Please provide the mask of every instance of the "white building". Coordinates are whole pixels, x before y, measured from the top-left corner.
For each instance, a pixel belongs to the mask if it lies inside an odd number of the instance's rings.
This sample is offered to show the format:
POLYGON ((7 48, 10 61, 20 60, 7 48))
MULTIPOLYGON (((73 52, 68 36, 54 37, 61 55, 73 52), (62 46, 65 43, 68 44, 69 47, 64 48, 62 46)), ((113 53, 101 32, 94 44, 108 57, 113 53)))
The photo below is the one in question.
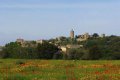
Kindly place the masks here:
POLYGON ((37 40, 36 43, 38 44, 42 44, 43 42, 43 40, 37 40))

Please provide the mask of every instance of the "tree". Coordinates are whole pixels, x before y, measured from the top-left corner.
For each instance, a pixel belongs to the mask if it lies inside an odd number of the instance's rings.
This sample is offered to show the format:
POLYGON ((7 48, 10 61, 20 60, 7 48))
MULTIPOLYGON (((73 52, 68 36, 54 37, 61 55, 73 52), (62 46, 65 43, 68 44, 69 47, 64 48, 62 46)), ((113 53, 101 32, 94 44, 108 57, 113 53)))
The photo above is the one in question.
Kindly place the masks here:
POLYGON ((42 59, 52 59, 54 54, 55 53, 59 50, 57 46, 54 45, 47 42, 42 43, 44 44, 38 44, 37 49, 38 53, 37 51, 38 55, 38 57, 42 59))
POLYGON ((0 58, 7 58, 8 57, 7 53, 6 55, 4 51, 0 51, 0 58))
POLYGON ((77 48, 79 49, 69 49, 67 53, 67 59, 77 59, 78 60, 83 59, 87 59, 85 55, 86 55, 87 51, 88 50, 77 48), (83 56, 84 56, 84 57, 83 58, 83 56))
POLYGON ((93 40, 87 40, 84 45, 85 45, 85 48, 91 48, 91 46, 97 45, 97 41, 92 39, 93 40))
POLYGON ((92 36, 95 38, 99 37, 98 33, 94 33, 92 36))
POLYGON ((98 46, 96 45, 92 46, 89 50, 89 59, 94 60, 100 59, 101 57, 101 52, 98 46))
POLYGON ((38 58, 36 53, 37 51, 36 52, 36 47, 20 47, 22 46, 18 43, 16 42, 11 42, 7 44, 6 43, 4 50, 3 48, 3 53, 2 54, 3 58, 11 58, 24 59, 33 59, 38 58))
POLYGON ((5 53, 6 57, 14 58, 18 58, 19 56, 18 52, 20 52, 20 46, 21 48, 20 44, 19 44, 16 42, 11 42, 7 44, 6 44, 4 49, 3 50, 5 53))
POLYGON ((68 59, 76 59, 76 55, 75 57, 76 53, 76 49, 69 49, 67 53, 68 59))
POLYGON ((62 59, 63 57, 63 53, 61 51, 59 51, 55 53, 54 52, 53 59, 62 59))
POLYGON ((120 60, 120 52, 116 52, 112 53, 112 59, 116 60, 120 60))

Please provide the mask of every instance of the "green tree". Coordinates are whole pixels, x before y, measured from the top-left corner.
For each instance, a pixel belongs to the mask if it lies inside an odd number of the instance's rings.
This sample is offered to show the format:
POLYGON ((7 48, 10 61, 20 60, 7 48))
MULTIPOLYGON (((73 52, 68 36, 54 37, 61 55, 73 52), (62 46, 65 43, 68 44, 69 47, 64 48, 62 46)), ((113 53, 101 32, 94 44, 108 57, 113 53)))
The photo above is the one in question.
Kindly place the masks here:
POLYGON ((54 45, 47 42, 42 43, 44 44, 38 44, 37 49, 38 53, 38 57, 42 59, 52 59, 54 54, 55 53, 59 50, 57 46, 54 45))
POLYGON ((95 38, 99 37, 98 33, 94 33, 92 36, 95 38))
POLYGON ((94 46, 92 46, 89 50, 89 59, 94 60, 100 59, 101 57, 101 52, 98 46, 96 45, 94 46))
POLYGON ((77 59, 78 60, 83 59, 87 59, 85 55, 86 55, 87 51, 88 50, 86 50, 82 48, 83 49, 79 48, 77 49, 69 49, 67 52, 67 59, 77 59))
POLYGON ((19 43, 15 42, 11 42, 7 44, 6 43, 4 50, 3 48, 4 53, 2 54, 4 58, 12 58, 25 59, 33 59, 38 58, 36 52, 37 54, 37 50, 36 47, 21 47, 21 45, 19 43))
POLYGON ((3 50, 5 53, 6 57, 14 58, 18 58, 19 56, 18 52, 20 51, 20 46, 21 48, 20 44, 19 44, 15 42, 11 42, 7 44, 6 43, 4 50, 3 50))

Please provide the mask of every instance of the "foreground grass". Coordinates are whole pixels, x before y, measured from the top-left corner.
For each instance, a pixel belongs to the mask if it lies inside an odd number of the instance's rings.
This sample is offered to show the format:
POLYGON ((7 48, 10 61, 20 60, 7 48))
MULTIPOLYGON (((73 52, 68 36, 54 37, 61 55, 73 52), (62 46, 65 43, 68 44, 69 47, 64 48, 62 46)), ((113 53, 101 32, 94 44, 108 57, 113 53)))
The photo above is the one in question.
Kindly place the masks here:
POLYGON ((27 60, 21 59, 23 60, 13 59, 0 59, 0 80, 120 80, 120 62, 119 60, 109 61, 84 61, 66 60, 27 60))

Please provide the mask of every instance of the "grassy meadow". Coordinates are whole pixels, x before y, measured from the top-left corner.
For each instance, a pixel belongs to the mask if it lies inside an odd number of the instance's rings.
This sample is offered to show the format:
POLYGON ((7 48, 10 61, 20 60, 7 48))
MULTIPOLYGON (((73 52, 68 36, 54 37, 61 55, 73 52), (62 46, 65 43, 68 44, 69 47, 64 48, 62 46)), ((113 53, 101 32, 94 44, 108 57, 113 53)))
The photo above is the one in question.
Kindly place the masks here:
POLYGON ((98 60, 94 61, 72 60, 33 60, 15 59, 0 59, 0 80, 120 80, 120 62, 119 60, 107 61, 98 60))

